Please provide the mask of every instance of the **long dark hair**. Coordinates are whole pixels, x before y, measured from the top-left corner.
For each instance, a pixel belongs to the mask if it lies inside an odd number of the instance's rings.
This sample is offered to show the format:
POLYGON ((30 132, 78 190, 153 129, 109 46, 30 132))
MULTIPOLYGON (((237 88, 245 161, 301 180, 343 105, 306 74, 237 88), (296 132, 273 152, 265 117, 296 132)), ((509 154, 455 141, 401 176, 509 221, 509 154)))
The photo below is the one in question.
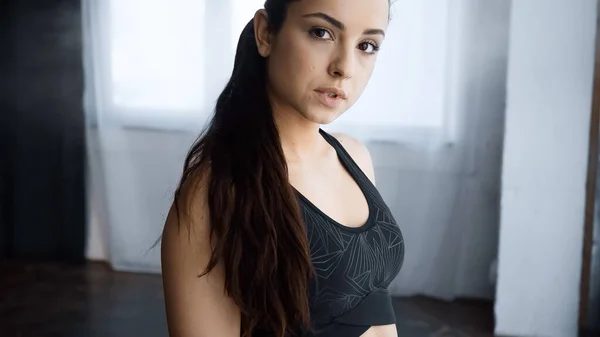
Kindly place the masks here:
MULTIPOLYGON (((295 193, 288 180, 288 171, 267 91, 267 75, 266 60, 258 53, 254 31, 254 20, 250 20, 241 34, 237 48, 232 76, 217 101, 213 116, 209 124, 193 145, 185 161, 181 182, 175 193, 175 206, 178 212, 189 212, 189 208, 179 206, 182 185, 199 182, 202 176, 199 172, 210 172, 207 183, 212 253, 207 267, 201 276, 207 274, 218 264, 223 264, 225 275, 225 290, 240 308, 242 336, 250 336, 254 329, 267 330, 280 337, 310 327, 309 303, 307 290, 312 273, 308 242, 295 193)), ((267 0, 265 4, 270 31, 275 34, 283 25, 290 0, 267 0)))

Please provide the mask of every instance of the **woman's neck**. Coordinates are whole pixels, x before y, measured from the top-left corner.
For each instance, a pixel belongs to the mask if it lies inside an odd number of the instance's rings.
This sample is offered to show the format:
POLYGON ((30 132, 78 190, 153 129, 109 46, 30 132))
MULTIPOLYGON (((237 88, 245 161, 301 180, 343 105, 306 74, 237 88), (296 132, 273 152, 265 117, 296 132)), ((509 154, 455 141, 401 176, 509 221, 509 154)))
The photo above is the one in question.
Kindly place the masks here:
POLYGON ((277 125, 284 154, 288 163, 306 162, 314 159, 323 153, 324 146, 324 141, 319 132, 320 125, 308 120, 290 107, 284 107, 277 104, 272 104, 273 116, 277 125))

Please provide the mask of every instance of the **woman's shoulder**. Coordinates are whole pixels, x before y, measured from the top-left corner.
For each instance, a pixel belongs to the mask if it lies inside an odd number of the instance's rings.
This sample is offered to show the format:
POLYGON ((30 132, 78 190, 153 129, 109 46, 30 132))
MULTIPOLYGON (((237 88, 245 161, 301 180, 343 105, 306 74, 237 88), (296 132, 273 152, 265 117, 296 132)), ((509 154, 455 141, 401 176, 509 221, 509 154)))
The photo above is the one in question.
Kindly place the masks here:
POLYGON ((369 151, 365 144, 359 140, 355 138, 344 133, 337 132, 333 132, 329 134, 334 137, 341 143, 344 148, 360 168, 375 185, 375 178, 374 169, 371 156, 369 151))
POLYGON ((189 254, 198 255, 196 249, 205 245, 209 240, 210 225, 209 221, 210 215, 208 204, 207 182, 210 174, 206 171, 191 174, 180 186, 179 186, 165 222, 163 230, 163 254, 167 249, 170 254, 189 254))

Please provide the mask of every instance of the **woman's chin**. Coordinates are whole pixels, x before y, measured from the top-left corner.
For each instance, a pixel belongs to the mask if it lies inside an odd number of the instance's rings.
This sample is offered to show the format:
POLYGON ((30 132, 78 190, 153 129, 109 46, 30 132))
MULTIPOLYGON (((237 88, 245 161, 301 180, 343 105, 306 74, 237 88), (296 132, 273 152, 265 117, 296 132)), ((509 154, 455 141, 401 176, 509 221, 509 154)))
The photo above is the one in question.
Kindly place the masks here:
POLYGON ((323 125, 326 125, 331 123, 337 119, 343 112, 328 110, 330 111, 315 111, 310 115, 308 119, 315 123, 323 125))

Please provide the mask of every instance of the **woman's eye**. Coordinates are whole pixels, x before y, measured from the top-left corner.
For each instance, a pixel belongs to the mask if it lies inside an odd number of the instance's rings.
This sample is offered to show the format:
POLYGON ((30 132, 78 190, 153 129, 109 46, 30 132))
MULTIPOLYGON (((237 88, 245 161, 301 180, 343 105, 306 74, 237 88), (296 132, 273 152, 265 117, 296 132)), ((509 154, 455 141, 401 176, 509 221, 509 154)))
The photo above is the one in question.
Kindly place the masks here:
POLYGON ((327 30, 320 28, 315 28, 311 30, 311 34, 315 37, 321 39, 331 39, 331 35, 330 34, 327 30))
POLYGON ((364 43, 360 43, 358 47, 359 47, 360 50, 370 54, 375 53, 379 48, 378 46, 373 43, 369 42, 362 42, 364 43))

